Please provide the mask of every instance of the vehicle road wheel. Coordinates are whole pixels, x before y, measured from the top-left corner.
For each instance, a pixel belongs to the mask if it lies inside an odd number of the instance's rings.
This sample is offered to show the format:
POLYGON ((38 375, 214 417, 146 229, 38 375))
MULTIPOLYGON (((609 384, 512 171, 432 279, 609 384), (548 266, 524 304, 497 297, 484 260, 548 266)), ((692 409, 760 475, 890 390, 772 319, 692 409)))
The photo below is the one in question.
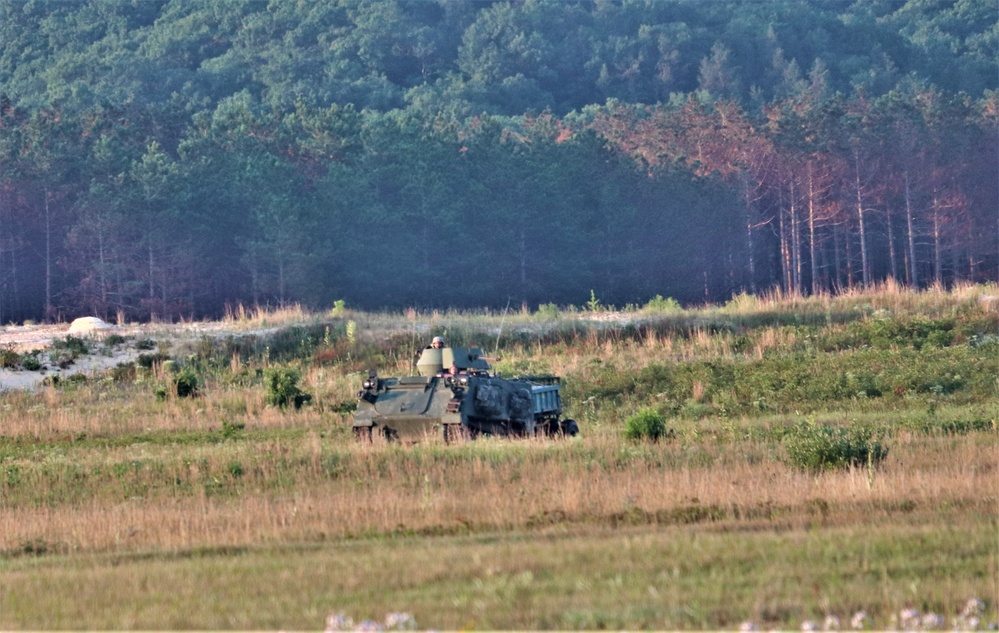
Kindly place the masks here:
POLYGON ((355 440, 361 442, 372 443, 372 427, 368 426, 362 427, 354 427, 354 432, 355 440))
POLYGON ((579 431, 577 421, 570 419, 562 420, 560 425, 563 434, 567 436, 573 436, 577 435, 579 431))
POLYGON ((446 444, 458 443, 467 439, 467 435, 459 424, 443 424, 443 437, 446 444))

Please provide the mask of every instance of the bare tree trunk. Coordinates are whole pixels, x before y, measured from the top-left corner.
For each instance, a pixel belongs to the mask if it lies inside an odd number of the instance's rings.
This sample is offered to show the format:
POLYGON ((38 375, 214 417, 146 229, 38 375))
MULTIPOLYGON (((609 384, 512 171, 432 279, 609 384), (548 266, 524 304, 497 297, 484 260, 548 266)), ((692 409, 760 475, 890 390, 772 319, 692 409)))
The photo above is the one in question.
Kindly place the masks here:
POLYGON ((845 257, 845 262, 846 268, 845 272, 846 276, 846 287, 853 289, 854 279, 852 247, 852 242, 850 238, 850 233, 848 225, 844 233, 845 257))
POLYGON ((911 194, 910 172, 906 169, 904 176, 904 186, 907 228, 908 252, 907 258, 908 262, 907 275, 907 281, 910 286, 914 288, 918 288, 919 282, 917 274, 915 250, 915 237, 913 217, 912 199, 911 194))
POLYGON ((815 218, 816 212, 815 205, 815 199, 816 193, 814 187, 814 168, 813 163, 809 160, 808 167, 808 222, 810 263, 811 293, 813 295, 817 294, 819 286, 818 281, 818 270, 816 254, 815 218))
POLYGON ((834 262, 833 286, 837 291, 841 286, 842 280, 843 264, 841 256, 840 243, 839 234, 840 236, 840 230, 838 226, 834 225, 833 234, 834 262))
POLYGON ((889 245, 889 257, 891 273, 891 279, 898 280, 897 267, 897 259, 892 221, 891 206, 886 206, 886 215, 888 239, 889 245))
POLYGON ((44 191, 45 231, 45 302, 44 317, 47 322, 51 320, 53 316, 52 295, 52 267, 51 244, 51 220, 50 193, 47 186, 44 191))
POLYGON ((794 295, 802 295, 802 283, 801 274, 802 270, 801 257, 800 232, 800 222, 798 216, 798 211, 794 177, 792 176, 790 183, 790 191, 791 197, 789 209, 790 213, 791 231, 792 285, 794 295))
POLYGON ((753 232, 752 207, 752 196, 748 174, 743 174, 742 178, 745 215, 747 258, 750 282, 750 293, 756 294, 756 282, 753 232))
POLYGON ((858 232, 860 240, 861 259, 862 271, 862 278, 864 287, 870 286, 870 271, 867 257, 866 236, 864 217, 865 211, 863 204, 859 153, 855 152, 854 160, 855 170, 856 208, 858 218, 859 228, 858 232))
POLYGON ((952 286, 960 277, 960 251, 962 247, 961 243, 955 236, 951 241, 950 253, 951 267, 951 275, 950 279, 952 286))
POLYGON ((942 284, 942 257, 941 248, 942 231, 939 204, 935 194, 932 203, 932 222, 933 226, 932 231, 933 236, 934 258, 934 279, 936 284, 942 284))
POLYGON ((149 299, 155 299, 155 293, 154 281, 155 271, 155 264, 153 244, 150 241, 147 246, 148 264, 148 272, 149 280, 148 295, 149 299))
MULTIPOLYGON (((101 312, 106 311, 108 306, 108 292, 107 265, 104 244, 104 217, 99 215, 97 223, 98 251, 98 261, 100 269, 99 278, 100 284, 101 312)), ((107 316, 106 313, 101 316, 107 316)))
POLYGON ((785 293, 789 293, 791 288, 791 262, 788 233, 785 223, 783 204, 783 196, 781 192, 778 197, 778 229, 780 245, 781 263, 781 285, 785 293))

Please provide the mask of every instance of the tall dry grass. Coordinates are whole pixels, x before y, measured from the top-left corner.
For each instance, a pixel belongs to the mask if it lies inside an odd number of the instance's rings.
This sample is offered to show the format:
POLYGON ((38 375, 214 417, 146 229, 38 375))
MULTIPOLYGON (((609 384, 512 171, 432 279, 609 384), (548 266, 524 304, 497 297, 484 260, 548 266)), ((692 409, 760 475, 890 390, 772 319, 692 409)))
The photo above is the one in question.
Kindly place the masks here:
MULTIPOLYGON (((638 403, 627 397, 628 376, 651 365, 770 357, 800 347, 814 325, 841 333, 849 321, 883 317, 877 311, 930 316, 991 309, 982 300, 996 289, 981 286, 914 293, 888 285, 872 290, 806 298, 763 295, 671 314, 502 311, 346 314, 356 325, 356 343, 331 345, 321 362, 292 361, 314 403, 298 412, 269 407, 258 373, 269 361, 235 356, 203 374, 199 398, 156 397, 155 388, 171 380, 163 367, 123 385, 98 376, 79 385, 0 395, 0 563, 17 572, 17 591, 0 597, 0 626, 54 628, 190 627, 274 624, 275 603, 308 615, 289 621, 294 629, 322 625, 322 596, 353 600, 352 605, 383 608, 386 595, 418 606, 421 624, 458 628, 475 623, 511 628, 730 628, 747 616, 784 626, 806 611, 876 607, 884 617, 920 597, 928 605, 951 604, 982 592, 995 546, 985 541, 999 514, 999 446, 993 429, 954 434, 924 430, 911 419, 964 422, 994 419, 995 395, 980 388, 975 402, 912 398, 893 411, 876 399, 845 401, 811 419, 815 424, 897 426, 881 466, 811 474, 787 466, 778 430, 800 422, 801 415, 677 417, 673 439, 659 444, 634 444, 621 439, 622 421, 638 403), (354 444, 348 411, 361 379, 360 349, 383 361, 382 375, 410 370, 408 355, 433 332, 502 353, 495 365, 506 374, 551 372, 597 389, 605 379, 625 386, 603 400, 579 396, 567 412, 582 421, 582 436, 565 442, 489 440, 446 446, 435 437, 416 447, 354 444), (103 581, 114 582, 134 610, 149 606, 146 617, 117 617, 85 590, 103 581), (912 561, 940 581, 913 591, 905 567, 912 561), (219 593, 202 597, 187 590, 191 568, 199 568, 199 590, 224 576, 219 593), (83 597, 47 602, 53 591, 83 597), (188 602, 200 615, 176 617, 188 602)), ((237 309, 221 328, 251 331, 328 319, 293 307, 276 311, 237 309)), ((689 388, 692 404, 712 399, 711 386, 698 377, 689 388)), ((200 346, 188 338, 170 348, 183 360, 200 346)))
POLYGON ((813 475, 786 467, 774 446, 751 442, 711 444, 679 442, 658 446, 628 446, 610 437, 583 439, 563 444, 486 442, 457 446, 429 445, 414 447, 352 445, 349 439, 331 440, 312 434, 182 446, 135 445, 110 449, 90 447, 47 458, 20 473, 31 493, 8 489, 0 522, 0 550, 11 552, 41 544, 56 551, 181 550, 199 547, 242 546, 400 532, 429 534, 521 529, 549 525, 656 525, 699 524, 718 529, 779 529, 920 522, 955 525, 976 522, 999 507, 994 481, 998 458, 994 438, 981 436, 901 438, 885 464, 875 471, 858 469, 813 475))

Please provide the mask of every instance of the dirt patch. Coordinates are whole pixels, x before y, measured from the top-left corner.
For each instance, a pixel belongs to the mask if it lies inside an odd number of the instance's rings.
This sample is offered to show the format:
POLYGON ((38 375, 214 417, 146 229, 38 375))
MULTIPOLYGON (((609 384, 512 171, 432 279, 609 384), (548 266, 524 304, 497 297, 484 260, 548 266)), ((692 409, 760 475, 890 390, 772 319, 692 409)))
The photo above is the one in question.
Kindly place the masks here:
MULTIPOLYGON (((221 336, 237 333, 223 323, 144 324, 110 325, 87 332, 71 331, 71 326, 66 324, 55 324, 8 326, 0 328, 0 350, 10 350, 20 354, 36 351, 40 352, 37 356, 43 367, 37 371, 18 369, 0 368, 0 391, 11 390, 30 390, 40 387, 48 376, 65 377, 80 373, 92 378, 122 363, 134 362, 142 352, 134 348, 134 341, 143 339, 172 341, 196 340, 203 336, 221 336), (54 341, 65 340, 68 335, 85 340, 90 348, 90 353, 79 357, 64 369, 50 360, 54 341), (120 345, 110 346, 104 343, 108 337, 115 334, 128 338, 128 342, 120 345)), ((238 331, 240 335, 267 332, 271 329, 238 331)))

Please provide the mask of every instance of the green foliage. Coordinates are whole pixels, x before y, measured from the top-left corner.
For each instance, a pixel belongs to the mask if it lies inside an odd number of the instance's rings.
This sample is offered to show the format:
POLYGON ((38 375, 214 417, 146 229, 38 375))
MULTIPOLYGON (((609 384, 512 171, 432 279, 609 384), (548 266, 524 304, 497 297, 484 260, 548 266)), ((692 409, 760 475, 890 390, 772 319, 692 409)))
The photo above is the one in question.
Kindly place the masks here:
POLYGON ((222 426, 222 436, 226 439, 233 439, 239 436, 245 429, 245 423, 241 422, 233 422, 229 420, 224 420, 222 426))
POLYGON ((850 467, 876 467, 887 457, 888 448, 877 439, 870 430, 859 428, 836 428, 804 422, 797 425, 785 436, 783 441, 790 464, 798 468, 815 472, 825 470, 850 467))
POLYGON ((548 303, 539 304, 536 314, 540 317, 547 320, 554 320, 558 318, 560 313, 558 306, 555 304, 550 302, 548 303))
MULTIPOLYGON (((283 361, 310 358, 329 336, 329 325, 313 324, 305 326, 294 326, 278 329, 267 337, 257 340, 252 354, 275 361, 283 361)), ((346 326, 342 325, 337 328, 339 333, 346 335, 346 326)), ((226 354, 225 359, 230 356, 226 354)))
POLYGON ((0 349, 0 368, 10 369, 17 368, 21 363, 21 356, 15 350, 8 348, 0 349))
POLYGON ((109 374, 113 382, 118 383, 130 383, 134 382, 137 376, 137 364, 133 362, 128 362, 126 363, 119 363, 111 369, 109 374))
POLYGON ((42 364, 38 357, 38 352, 30 353, 22 355, 21 362, 21 366, 28 371, 38 371, 42 368, 42 364))
MULTIPOLYGON (((0 81, 5 94, 0 155, 11 200, 9 233, 20 236, 19 252, 45 253, 45 258, 22 258, 0 291, 0 304, 15 317, 89 312, 145 319, 217 315, 228 300, 255 305, 331 305, 335 318, 346 312, 345 296, 358 306, 485 306, 509 300, 567 305, 601 286, 605 305, 625 305, 665 287, 682 302, 719 301, 744 288, 790 285, 772 265, 747 270, 747 255, 777 262, 776 240, 752 240, 772 213, 739 194, 777 189, 771 173, 731 159, 763 146, 796 171, 803 151, 830 166, 829 181, 848 182, 851 144, 880 165, 870 186, 887 191, 884 204, 899 207, 901 193, 886 186, 906 175, 922 183, 935 173, 969 197, 955 229, 973 233, 993 224, 994 189, 976 186, 988 177, 994 89, 993 15, 961 2, 921 10, 889 2, 872 11, 863 4, 798 3, 774 13, 755 3, 681 3, 675 12, 657 2, 473 3, 401 2, 303 4, 126 2, 13 2, 0 5, 0 81), (903 161, 913 146, 942 148, 915 167, 903 161), (214 213, 192 213, 193 201, 214 213), (472 261, 475 275, 456 272, 472 261), (216 25, 210 37, 197 24, 216 25)), ((911 269, 924 272, 945 261, 977 261, 974 271, 995 270, 995 250, 982 240, 919 251, 911 269)), ((841 267, 815 279, 831 290, 847 271, 831 251, 837 225, 824 217, 814 228, 821 251, 808 256, 841 267)), ((873 270, 887 271, 886 231, 871 231, 868 252, 873 270)), ((828 197, 831 216, 848 211, 849 191, 828 197)), ((941 285, 959 281, 969 267, 945 266, 941 285)), ((799 258, 803 278, 781 291, 800 295, 812 279, 799 258)), ((927 205, 917 205, 916 226, 928 226, 927 205)), ((926 344, 948 344, 940 334, 926 344)), ((856 241, 853 226, 841 238, 856 241)))
POLYGON ((282 408, 292 405, 297 410, 304 404, 311 401, 312 395, 302 392, 298 384, 301 377, 300 372, 290 367, 272 367, 264 371, 264 378, 267 389, 267 403, 282 408))
POLYGON ((227 470, 232 478, 237 479, 243 476, 244 472, 244 468, 241 462, 237 461, 231 461, 227 466, 227 470))
POLYGON ((655 314, 669 314, 682 312, 682 307, 679 302, 671 297, 664 298, 660 295, 657 295, 649 300, 642 309, 645 312, 655 314))
POLYGON ((848 326, 846 343, 852 346, 866 345, 880 349, 907 347, 919 350, 925 347, 947 347, 954 341, 957 322, 953 319, 931 319, 917 316, 910 318, 895 318, 884 316, 852 323, 848 326))
POLYGON ((604 310, 604 307, 600 301, 596 296, 595 291, 591 289, 590 292, 590 299, 586 302, 587 309, 591 312, 598 312, 604 310))
POLYGON ((90 347, 86 340, 68 334, 64 339, 54 339, 52 345, 52 349, 61 352, 68 352, 73 359, 89 354, 90 347))
POLYGON ((103 339, 104 345, 108 347, 113 347, 121 345, 127 341, 126 337, 118 334, 110 334, 103 339))
POLYGON ((736 314, 754 311, 758 310, 760 306, 760 299, 755 295, 744 291, 735 295, 722 307, 722 311, 736 314))
POLYGON ((195 371, 190 368, 184 368, 179 371, 175 378, 175 386, 177 397, 196 397, 199 393, 199 380, 195 371))
POLYGON ((155 353, 141 354, 137 357, 136 362, 138 366, 147 369, 152 369, 154 365, 158 365, 170 360, 172 358, 167 354, 157 352, 155 353))
POLYGON ((665 416, 653 408, 643 408, 626 419, 625 424, 624 437, 630 440, 641 440, 657 442, 667 437, 669 432, 665 416))

